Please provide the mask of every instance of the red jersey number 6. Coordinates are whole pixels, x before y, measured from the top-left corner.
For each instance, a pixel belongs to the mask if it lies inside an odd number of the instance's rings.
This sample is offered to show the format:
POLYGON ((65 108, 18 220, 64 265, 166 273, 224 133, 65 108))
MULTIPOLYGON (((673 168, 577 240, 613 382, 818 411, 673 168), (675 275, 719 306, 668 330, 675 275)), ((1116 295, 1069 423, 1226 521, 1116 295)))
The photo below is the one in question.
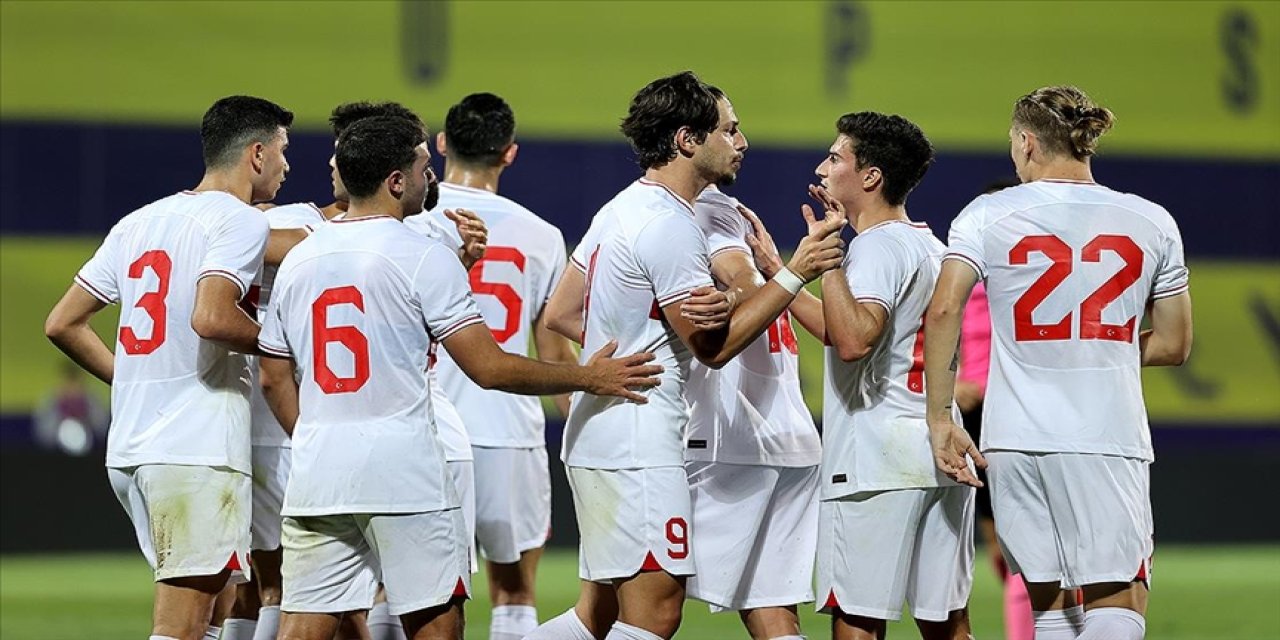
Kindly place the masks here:
POLYGON ((349 325, 329 327, 328 314, 330 307, 342 304, 350 304, 363 313, 364 309, 364 296, 353 285, 326 289, 312 304, 312 343, 314 379, 325 394, 332 394, 357 392, 370 378, 370 357, 367 337, 356 327, 349 325), (328 366, 327 349, 330 342, 340 342, 353 356, 353 375, 349 377, 340 377, 328 366))

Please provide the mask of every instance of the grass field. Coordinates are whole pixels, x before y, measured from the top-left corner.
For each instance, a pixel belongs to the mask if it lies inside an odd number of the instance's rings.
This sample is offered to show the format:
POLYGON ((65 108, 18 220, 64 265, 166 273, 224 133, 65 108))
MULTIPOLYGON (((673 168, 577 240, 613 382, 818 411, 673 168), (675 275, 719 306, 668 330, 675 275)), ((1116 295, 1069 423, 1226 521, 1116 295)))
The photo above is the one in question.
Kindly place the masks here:
MULTIPOLYGON (((0 556, 0 638, 7 640, 135 640, 148 635, 151 597, 150 573, 137 554, 0 556)), ((1154 588, 1148 623, 1148 638, 1163 640, 1259 640, 1280 638, 1280 546, 1251 546, 1247 547, 1163 547, 1158 550, 1154 573, 1154 588)), ((547 618, 568 608, 576 597, 576 559, 570 551, 554 551, 546 556, 539 578, 540 618, 547 618)), ((971 605, 975 636, 978 640, 1002 638, 1000 596, 985 555, 981 553, 971 605)), ((689 603, 679 638, 711 640, 747 637, 732 614, 710 615, 702 604, 689 603)), ((479 575, 473 588, 477 598, 468 607, 467 640, 487 639, 487 588, 479 575)), ((810 639, 827 637, 827 619, 804 609, 803 624, 810 639)), ((890 627, 889 637, 901 639, 919 638, 912 625, 899 623, 890 627)))

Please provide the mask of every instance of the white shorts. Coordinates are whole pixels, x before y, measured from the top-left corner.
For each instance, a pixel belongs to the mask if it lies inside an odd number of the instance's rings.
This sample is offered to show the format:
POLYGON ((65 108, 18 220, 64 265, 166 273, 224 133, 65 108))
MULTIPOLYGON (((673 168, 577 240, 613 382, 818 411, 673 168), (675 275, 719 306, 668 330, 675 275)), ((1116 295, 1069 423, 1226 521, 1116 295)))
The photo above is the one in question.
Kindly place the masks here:
POLYGON ((447 461, 447 467, 454 481, 455 489, 459 498, 468 550, 468 556, 472 573, 478 572, 478 563, 476 555, 475 535, 476 529, 475 504, 475 471, 473 461, 469 460, 447 461))
POLYGON ((521 553, 544 546, 549 536, 551 511, 551 491, 548 458, 545 447, 529 448, 497 448, 472 446, 476 471, 476 537, 480 553, 488 560, 501 564, 512 564, 519 561, 521 553))
POLYGON ((567 467, 568 480, 572 488, 580 537, 580 575, 582 579, 600 582, 631 577, 642 571, 661 570, 678 577, 694 574, 690 494, 685 468, 677 467, 613 470, 567 467))
POLYGON ((293 613, 333 613, 371 608, 380 581, 384 584, 390 611, 395 616, 443 605, 455 597, 469 597, 470 587, 469 561, 461 509, 448 510, 406 514, 349 514, 326 516, 285 517, 283 521, 283 592, 282 611, 293 613))
POLYGON ((252 450, 252 492, 251 549, 255 551, 270 551, 281 547, 281 530, 283 499, 291 467, 292 451, 290 447, 267 445, 253 445, 252 450))
POLYGON ((818 466, 793 468, 690 461, 685 464, 691 490, 693 525, 698 534, 698 550, 695 556, 696 575, 687 582, 687 596, 710 603, 713 612, 790 605, 813 601, 813 560, 817 546, 819 471, 818 466))
POLYGON ((226 468, 182 465, 144 465, 130 468, 108 468, 108 476, 112 487, 133 524, 141 551, 154 570, 156 581, 185 577, 216 575, 229 568, 233 571, 232 582, 241 582, 248 579, 250 571, 248 556, 250 546, 251 480, 249 475, 226 468))
POLYGON ((1031 582, 1058 583, 1066 589, 1092 584, 1149 580, 1153 541, 1153 523, 1149 492, 1149 463, 1135 459, 1103 455, 1063 453, 1047 454, 995 451, 986 454, 997 534, 1011 570, 1031 582))
POLYGON ((907 489, 859 493, 843 498, 821 502, 817 560, 817 592, 823 599, 818 611, 831 612, 836 609, 848 614, 884 620, 900 620, 904 602, 910 605, 914 619, 945 622, 950 612, 966 607, 972 587, 974 551, 974 488, 956 486, 924 489, 907 489))

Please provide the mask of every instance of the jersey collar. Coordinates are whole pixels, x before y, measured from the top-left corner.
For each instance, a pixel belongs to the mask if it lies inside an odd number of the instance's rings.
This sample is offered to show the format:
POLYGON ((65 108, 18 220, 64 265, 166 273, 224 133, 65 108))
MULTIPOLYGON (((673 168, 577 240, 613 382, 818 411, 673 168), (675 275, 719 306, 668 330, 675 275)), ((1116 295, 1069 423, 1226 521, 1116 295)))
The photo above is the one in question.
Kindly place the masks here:
POLYGON ((657 187, 664 190, 677 201, 686 208, 691 215, 695 212, 693 205, 677 194, 671 189, 662 183, 649 180, 644 178, 639 178, 636 183, 649 187, 657 187))

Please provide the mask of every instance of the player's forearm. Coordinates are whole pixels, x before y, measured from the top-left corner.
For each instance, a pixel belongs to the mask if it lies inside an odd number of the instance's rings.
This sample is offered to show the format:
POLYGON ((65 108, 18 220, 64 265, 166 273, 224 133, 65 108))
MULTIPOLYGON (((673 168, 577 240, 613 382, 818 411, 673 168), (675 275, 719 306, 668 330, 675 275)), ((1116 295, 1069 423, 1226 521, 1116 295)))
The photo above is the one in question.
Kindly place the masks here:
POLYGON ((1145 330, 1140 333, 1139 343, 1141 366, 1180 366, 1185 363, 1190 351, 1190 341, 1179 340, 1175 341, 1169 340, 1167 336, 1161 335, 1152 330, 1145 330))
POLYGON ((717 331, 703 331, 696 334, 691 344, 699 361, 713 368, 720 368, 740 353, 765 331, 790 304, 795 297, 777 282, 771 281, 758 289, 746 300, 738 304, 731 317, 727 328, 717 331))
POLYGON ((198 305, 192 317, 191 326, 200 337, 232 351, 249 354, 260 354, 257 344, 260 325, 237 305, 207 305, 202 307, 198 305))
POLYGON ((840 268, 823 274, 821 282, 823 295, 821 304, 827 343, 833 346, 842 361, 851 362, 864 358, 871 352, 883 329, 883 325, 854 298, 848 286, 845 271, 840 268))
POLYGON ((813 336, 823 342, 827 342, 823 305, 823 301, 805 289, 800 292, 794 299, 789 308, 791 315, 813 336))
POLYGON ((1152 329, 1139 333, 1140 362, 1142 366, 1178 366, 1184 363, 1189 356, 1193 340, 1193 323, 1190 297, 1187 292, 1179 295, 1160 299, 1153 302, 1150 307, 1150 320, 1152 329))
POLYGON ((550 364, 500 351, 498 356, 486 359, 485 364, 478 371, 468 372, 476 384, 486 389, 498 390, 521 395, 534 395, 539 396, 564 394, 589 389, 588 370, 575 364, 550 364))
POLYGON ((264 257, 264 265, 278 266, 291 249, 307 237, 308 233, 305 229, 298 228, 294 229, 274 229, 269 232, 267 245, 264 257))
POLYGON ((293 360, 265 357, 261 359, 260 372, 260 379, 264 397, 269 407, 286 434, 292 436, 299 414, 299 400, 297 383, 294 377, 293 360))
POLYGON ((76 363, 91 374, 108 384, 112 384, 114 369, 114 355, 88 323, 84 322, 63 326, 46 326, 46 334, 50 341, 76 363))
POLYGON ((926 417, 950 417, 954 399, 955 382, 958 365, 960 332, 963 307, 953 301, 941 300, 935 297, 927 310, 924 324, 925 338, 924 352, 926 399, 926 417))

